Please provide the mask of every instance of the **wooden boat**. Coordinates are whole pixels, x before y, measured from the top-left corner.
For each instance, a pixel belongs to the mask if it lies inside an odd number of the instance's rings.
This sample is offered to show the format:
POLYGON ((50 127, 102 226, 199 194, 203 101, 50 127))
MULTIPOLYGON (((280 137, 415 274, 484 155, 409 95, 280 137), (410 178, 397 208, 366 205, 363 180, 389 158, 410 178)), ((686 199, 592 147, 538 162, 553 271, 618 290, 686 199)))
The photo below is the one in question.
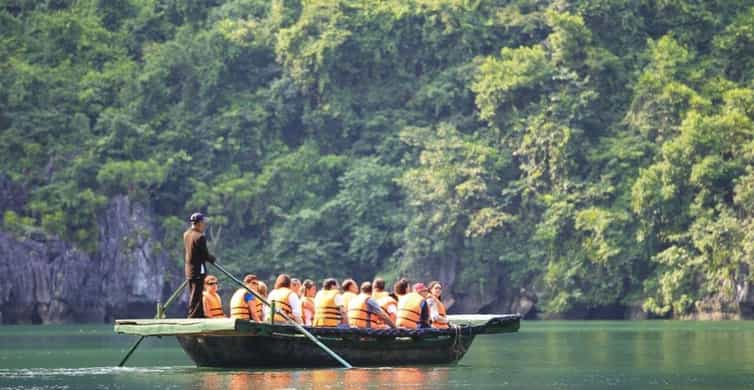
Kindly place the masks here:
MULTIPOLYGON (((116 320, 115 333, 143 336, 176 336, 180 344, 197 366, 208 367, 246 368, 259 367, 316 367, 339 366, 338 362, 304 336, 293 326, 285 324, 275 324, 233 319, 140 319, 136 320, 116 320)), ((348 328, 328 328, 306 327, 308 331, 346 360, 355 366, 387 366, 455 363, 463 357, 477 335, 517 332, 520 325, 520 315, 449 315, 450 322, 456 327, 449 329, 393 329, 379 330, 348 328)))

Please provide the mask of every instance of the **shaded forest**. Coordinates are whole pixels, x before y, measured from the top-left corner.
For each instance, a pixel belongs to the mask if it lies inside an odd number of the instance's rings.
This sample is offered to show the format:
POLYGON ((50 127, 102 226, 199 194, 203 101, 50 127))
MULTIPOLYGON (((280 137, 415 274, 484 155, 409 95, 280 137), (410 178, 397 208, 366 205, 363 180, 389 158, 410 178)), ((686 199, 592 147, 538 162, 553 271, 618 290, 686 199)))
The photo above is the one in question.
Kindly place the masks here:
POLYGON ((189 214, 197 209, 209 214, 212 249, 231 270, 268 276, 283 271, 313 279, 407 275, 450 282, 456 300, 472 294, 490 297, 522 292, 536 297, 539 314, 553 317, 630 306, 654 316, 679 318, 705 312, 740 312, 749 298, 754 252, 754 8, 749 1, 636 0, 550 1, 524 0, 0 0, 0 180, 12 200, 2 206, 2 230, 21 238, 39 235, 58 236, 89 252, 97 250, 97 218, 111 197, 123 195, 149 206, 160 222, 161 248, 182 262, 181 236, 189 214))

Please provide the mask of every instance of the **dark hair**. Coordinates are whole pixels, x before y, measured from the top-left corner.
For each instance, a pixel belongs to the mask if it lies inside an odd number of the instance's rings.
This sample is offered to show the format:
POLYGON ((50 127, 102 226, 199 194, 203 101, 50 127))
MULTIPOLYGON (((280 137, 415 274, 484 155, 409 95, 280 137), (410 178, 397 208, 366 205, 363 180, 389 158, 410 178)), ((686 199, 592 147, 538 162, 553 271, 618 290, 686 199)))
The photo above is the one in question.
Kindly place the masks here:
POLYGON ((306 296, 306 292, 313 287, 315 287, 315 283, 311 280, 307 279, 302 283, 302 290, 300 295, 301 297, 305 297, 306 296))
POLYGON ((332 278, 328 278, 323 281, 323 290, 329 290, 335 287, 336 289, 338 285, 338 284, 337 280, 332 278))
POLYGON ((283 287, 290 288, 291 284, 291 279, 289 275, 285 274, 280 274, 276 279, 274 286, 275 289, 283 287))
POLYGON ((372 292, 372 286, 371 282, 367 281, 366 281, 361 284, 360 292, 366 294, 371 294, 372 292))
POLYGON ((373 280, 372 285, 373 289, 376 290, 383 291, 385 287, 385 283, 384 279, 378 277, 373 280))
POLYGON ((357 288, 358 290, 358 286, 357 284, 354 280, 349 278, 349 279, 344 280, 341 286, 344 292, 350 290, 350 287, 353 286, 357 288))
MULTIPOLYGON (((437 285, 443 285, 438 281, 433 281, 428 284, 428 289, 431 295, 432 292, 431 291, 434 286, 437 285)), ((438 298, 438 300, 442 301, 442 293, 438 298)))
POLYGON ((394 288, 393 289, 395 294, 403 295, 406 294, 408 289, 409 283, 405 278, 401 278, 394 284, 394 288))

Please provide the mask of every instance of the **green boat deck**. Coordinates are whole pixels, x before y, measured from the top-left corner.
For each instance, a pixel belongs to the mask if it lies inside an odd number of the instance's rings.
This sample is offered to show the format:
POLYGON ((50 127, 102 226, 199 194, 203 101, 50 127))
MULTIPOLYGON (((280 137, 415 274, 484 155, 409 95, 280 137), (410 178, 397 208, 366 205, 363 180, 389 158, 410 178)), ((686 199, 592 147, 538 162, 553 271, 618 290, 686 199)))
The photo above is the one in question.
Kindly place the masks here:
MULTIPOLYGON (((211 335, 268 334, 273 333, 294 334, 299 332, 291 325, 280 323, 273 324, 228 318, 218 319, 126 319, 116 320, 114 331, 120 334, 143 336, 211 335)), ((466 330, 472 330, 476 334, 506 333, 518 331, 520 315, 450 315, 449 319, 452 324, 466 330)), ((306 328, 316 334, 349 333, 367 331, 363 329, 347 328, 306 328)), ((424 329, 423 332, 440 333, 455 332, 453 330, 424 329)), ((390 331, 402 333, 407 332, 416 332, 417 330, 398 329, 390 331)))

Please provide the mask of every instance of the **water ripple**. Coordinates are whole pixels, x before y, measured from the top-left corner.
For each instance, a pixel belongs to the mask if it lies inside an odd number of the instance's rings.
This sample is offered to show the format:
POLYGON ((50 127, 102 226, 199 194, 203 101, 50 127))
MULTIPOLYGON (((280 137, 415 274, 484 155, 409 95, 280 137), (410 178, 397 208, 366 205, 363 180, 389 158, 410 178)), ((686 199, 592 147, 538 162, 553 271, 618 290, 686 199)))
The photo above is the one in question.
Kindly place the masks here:
POLYGON ((5 379, 42 378, 49 377, 71 377, 128 374, 150 374, 170 372, 174 372, 178 369, 182 369, 186 367, 90 367, 85 368, 30 368, 8 369, 0 369, 0 378, 5 379))

